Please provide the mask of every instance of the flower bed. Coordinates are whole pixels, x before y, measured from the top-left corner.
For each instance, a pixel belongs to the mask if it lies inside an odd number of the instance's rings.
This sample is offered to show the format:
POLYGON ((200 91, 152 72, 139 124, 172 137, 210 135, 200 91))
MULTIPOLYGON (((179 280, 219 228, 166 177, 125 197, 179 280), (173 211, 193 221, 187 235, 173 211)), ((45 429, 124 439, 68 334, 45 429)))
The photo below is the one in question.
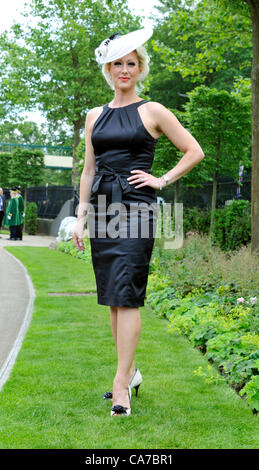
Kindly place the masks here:
MULTIPOLYGON (((148 300, 159 316, 163 316, 169 320, 171 330, 187 336, 193 346, 202 351, 210 362, 217 366, 222 375, 228 382, 241 396, 245 398, 255 414, 259 409, 259 307, 256 297, 252 297, 246 301, 240 301, 235 294, 235 289, 229 285, 222 285, 213 291, 207 291, 197 288, 183 296, 181 291, 171 287, 172 281, 168 278, 164 278, 162 282, 157 280, 154 272, 150 276, 148 300)), ((210 380, 208 374, 200 370, 195 372, 210 380)))
POLYGON ((57 246, 58 251, 59 251, 63 252, 72 256, 86 261, 90 261, 91 257, 91 253, 89 241, 85 239, 85 250, 83 251, 77 249, 74 244, 73 240, 70 240, 65 242, 63 241, 58 243, 58 248, 57 246))

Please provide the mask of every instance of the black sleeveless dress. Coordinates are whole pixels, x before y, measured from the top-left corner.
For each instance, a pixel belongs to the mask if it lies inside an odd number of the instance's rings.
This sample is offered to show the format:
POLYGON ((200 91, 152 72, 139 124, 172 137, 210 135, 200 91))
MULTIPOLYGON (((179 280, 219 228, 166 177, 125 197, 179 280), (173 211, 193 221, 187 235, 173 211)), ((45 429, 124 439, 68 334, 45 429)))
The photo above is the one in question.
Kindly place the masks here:
POLYGON ((90 206, 88 212, 88 224, 91 248, 92 260, 96 279, 98 304, 112 306, 118 306, 139 307, 144 305, 149 266, 155 236, 157 216, 157 205, 156 190, 148 186, 136 189, 137 184, 129 184, 127 177, 134 175, 129 172, 134 169, 139 169, 150 173, 153 161, 156 141, 145 128, 137 108, 147 102, 143 100, 120 108, 111 108, 105 105, 101 114, 96 121, 92 133, 92 142, 96 158, 96 171, 91 191, 90 206))

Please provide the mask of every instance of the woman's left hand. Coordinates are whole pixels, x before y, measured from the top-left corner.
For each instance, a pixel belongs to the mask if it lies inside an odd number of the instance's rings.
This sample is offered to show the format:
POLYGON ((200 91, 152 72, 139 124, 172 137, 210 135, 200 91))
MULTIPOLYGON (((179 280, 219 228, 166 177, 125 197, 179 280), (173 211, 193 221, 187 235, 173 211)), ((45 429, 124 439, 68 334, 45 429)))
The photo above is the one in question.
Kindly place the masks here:
MULTIPOLYGON (((129 173, 133 173, 135 174, 126 179, 130 182, 128 183, 131 184, 141 183, 134 187, 137 188, 135 189, 140 188, 145 186, 149 186, 155 189, 159 189, 160 188, 159 183, 157 178, 153 176, 149 173, 147 173, 141 170, 133 170, 129 173)), ((164 186, 163 182, 162 180, 162 185, 164 186)))

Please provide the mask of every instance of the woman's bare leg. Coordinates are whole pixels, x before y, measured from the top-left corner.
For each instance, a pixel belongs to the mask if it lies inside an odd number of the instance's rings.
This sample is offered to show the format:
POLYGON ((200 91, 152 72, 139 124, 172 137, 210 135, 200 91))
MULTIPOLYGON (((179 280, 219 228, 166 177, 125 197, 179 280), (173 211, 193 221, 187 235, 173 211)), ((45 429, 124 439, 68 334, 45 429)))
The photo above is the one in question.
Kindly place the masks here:
MULTIPOLYGON (((116 353, 117 351, 117 311, 118 307, 111 306, 110 309, 110 319, 112 332, 116 349, 116 353)), ((133 361, 130 368, 130 380, 131 380, 135 373, 135 368, 134 359, 133 361)))
POLYGON ((117 345, 116 347, 117 339, 117 307, 111 306, 110 309, 110 319, 112 332, 115 345, 117 352, 117 345))
POLYGON ((116 335, 116 345, 118 360, 117 372, 113 384, 113 405, 119 404, 125 407, 129 407, 128 389, 128 385, 131 378, 131 372, 132 364, 134 364, 134 358, 141 330, 141 320, 140 313, 138 308, 122 307, 117 307, 117 322, 116 326, 117 330, 116 335))

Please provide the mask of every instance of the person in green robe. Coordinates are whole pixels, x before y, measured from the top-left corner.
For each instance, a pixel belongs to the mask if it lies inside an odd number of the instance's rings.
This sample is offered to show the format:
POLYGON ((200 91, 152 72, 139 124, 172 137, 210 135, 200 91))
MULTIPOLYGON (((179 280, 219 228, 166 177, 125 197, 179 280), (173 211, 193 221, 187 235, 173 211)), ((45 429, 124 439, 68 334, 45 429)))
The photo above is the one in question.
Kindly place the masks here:
POLYGON ((23 236, 23 226, 25 214, 24 209, 24 200, 19 187, 16 187, 16 195, 18 202, 18 206, 20 221, 21 222, 17 227, 17 239, 22 240, 23 236))
POLYGON ((21 217, 19 211, 18 200, 16 196, 17 195, 16 190, 16 188, 12 188, 10 191, 10 198, 8 201, 5 215, 4 224, 5 226, 9 227, 10 233, 9 241, 10 240, 17 240, 17 228, 21 223, 21 217))

